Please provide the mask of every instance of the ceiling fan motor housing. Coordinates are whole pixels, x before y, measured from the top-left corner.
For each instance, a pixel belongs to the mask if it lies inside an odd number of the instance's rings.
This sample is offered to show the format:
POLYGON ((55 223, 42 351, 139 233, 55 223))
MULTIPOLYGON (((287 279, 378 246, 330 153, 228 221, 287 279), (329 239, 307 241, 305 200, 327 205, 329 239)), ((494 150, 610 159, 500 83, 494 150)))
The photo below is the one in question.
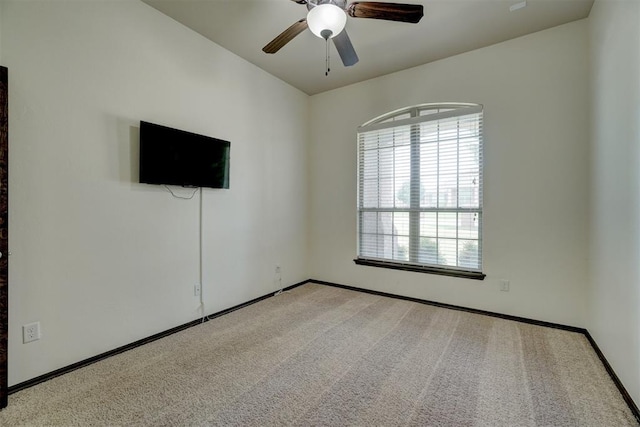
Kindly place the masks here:
POLYGON ((346 0, 307 0, 306 5, 308 9, 309 10, 310 10, 315 7, 324 4, 332 4, 344 10, 346 7, 346 0))

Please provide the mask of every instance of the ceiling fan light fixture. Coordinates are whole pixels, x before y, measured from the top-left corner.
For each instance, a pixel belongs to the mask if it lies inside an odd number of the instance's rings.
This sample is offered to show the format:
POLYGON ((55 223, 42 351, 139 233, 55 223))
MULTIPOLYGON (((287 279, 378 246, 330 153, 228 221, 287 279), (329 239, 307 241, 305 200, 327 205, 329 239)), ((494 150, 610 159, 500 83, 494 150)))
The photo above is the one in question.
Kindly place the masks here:
POLYGON ((307 18, 307 23, 309 28, 313 34, 320 38, 326 39, 335 37, 342 32, 346 24, 347 16, 343 9, 333 4, 322 4, 312 8, 308 13, 307 18), (329 30, 330 35, 327 36, 329 30))

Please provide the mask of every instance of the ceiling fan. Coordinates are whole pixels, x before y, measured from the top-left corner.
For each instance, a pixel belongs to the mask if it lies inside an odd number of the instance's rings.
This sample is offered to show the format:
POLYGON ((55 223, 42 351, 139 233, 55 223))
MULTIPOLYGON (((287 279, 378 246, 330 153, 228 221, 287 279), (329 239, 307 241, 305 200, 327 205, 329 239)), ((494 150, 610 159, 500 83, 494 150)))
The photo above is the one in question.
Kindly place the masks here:
POLYGON ((359 59, 344 27, 346 26, 347 15, 353 18, 365 18, 386 20, 410 23, 418 23, 423 16, 423 6, 418 4, 408 4, 362 1, 354 1, 347 6, 347 0, 290 0, 307 6, 308 12, 307 17, 296 22, 262 48, 265 53, 274 54, 304 30, 308 28, 317 36, 326 40, 332 39, 344 65, 351 66, 357 63, 359 59))

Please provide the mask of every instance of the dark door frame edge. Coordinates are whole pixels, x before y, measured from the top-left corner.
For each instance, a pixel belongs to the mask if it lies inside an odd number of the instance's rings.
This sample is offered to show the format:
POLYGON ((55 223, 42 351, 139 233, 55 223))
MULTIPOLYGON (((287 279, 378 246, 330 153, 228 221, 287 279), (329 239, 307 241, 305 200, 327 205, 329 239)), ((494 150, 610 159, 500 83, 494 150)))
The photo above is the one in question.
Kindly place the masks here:
POLYGON ((9 285, 8 258, 9 254, 8 245, 8 165, 8 83, 8 68, 0 66, 0 182, 0 288, 0 409, 6 407, 8 402, 8 289, 9 285))

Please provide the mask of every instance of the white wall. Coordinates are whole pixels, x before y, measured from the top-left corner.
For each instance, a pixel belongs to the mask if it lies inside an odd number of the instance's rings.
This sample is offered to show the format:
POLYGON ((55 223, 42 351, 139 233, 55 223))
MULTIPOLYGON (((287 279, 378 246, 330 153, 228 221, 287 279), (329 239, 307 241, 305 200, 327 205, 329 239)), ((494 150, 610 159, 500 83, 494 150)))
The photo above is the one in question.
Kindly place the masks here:
POLYGON ((635 0, 615 1, 597 0, 589 17, 591 49, 592 92, 591 131, 592 151, 591 170, 590 277, 588 329, 635 401, 640 403, 640 24, 640 2, 635 0))
POLYGON ((15 384, 200 317, 198 299, 193 296, 193 286, 198 280, 198 195, 189 201, 175 199, 161 187, 138 184, 138 121, 146 120, 231 141, 231 190, 204 189, 204 293, 207 313, 216 312, 275 290, 274 265, 281 265, 284 286, 307 279, 307 180, 308 97, 144 4, 136 1, 63 2, 1 1, 3 60, 10 72, 10 288, 9 385, 15 384), (37 342, 22 345, 21 324, 40 320, 43 338, 37 342))
POLYGON ((314 96, 311 100, 311 240, 310 271, 313 278, 387 292, 570 325, 584 326, 586 300, 588 176, 588 78, 587 23, 583 20, 447 59, 314 96), (479 103, 484 105, 485 136, 484 227, 484 281, 454 278, 355 265, 356 243, 356 129, 361 124, 383 113, 414 104, 446 101, 479 103), (511 280, 511 292, 498 291, 499 279, 511 280))
POLYGON ((2 60, 2 40, 3 16, 3 8, 1 4, 0 5, 0 65, 3 65, 2 60))

